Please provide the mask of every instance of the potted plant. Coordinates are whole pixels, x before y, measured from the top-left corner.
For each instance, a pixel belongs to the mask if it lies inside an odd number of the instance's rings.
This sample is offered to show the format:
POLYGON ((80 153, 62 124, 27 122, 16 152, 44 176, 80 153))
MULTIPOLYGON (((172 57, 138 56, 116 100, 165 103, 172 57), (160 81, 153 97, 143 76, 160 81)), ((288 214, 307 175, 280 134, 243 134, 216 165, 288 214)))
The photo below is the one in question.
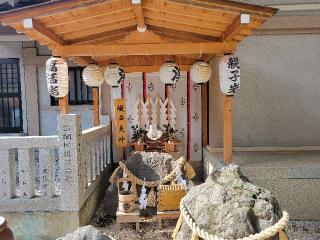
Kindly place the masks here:
POLYGON ((165 145, 165 149, 167 153, 170 153, 175 151, 176 134, 177 130, 176 130, 170 126, 170 124, 166 125, 164 125, 165 130, 164 133, 164 138, 166 142, 165 145))
POLYGON ((134 142, 135 151, 144 151, 144 140, 147 133, 147 131, 143 129, 138 127, 138 125, 130 127, 133 129, 132 141, 134 142))

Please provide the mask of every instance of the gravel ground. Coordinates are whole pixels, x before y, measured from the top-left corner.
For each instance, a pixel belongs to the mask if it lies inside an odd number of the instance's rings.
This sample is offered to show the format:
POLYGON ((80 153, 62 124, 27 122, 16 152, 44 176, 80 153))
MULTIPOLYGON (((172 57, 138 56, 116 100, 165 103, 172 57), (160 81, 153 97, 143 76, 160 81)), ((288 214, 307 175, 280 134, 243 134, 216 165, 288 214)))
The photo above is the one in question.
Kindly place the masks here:
MULTIPOLYGON (((150 223, 140 224, 141 228, 140 231, 135 231, 135 224, 122 224, 120 230, 116 230, 115 218, 110 216, 103 216, 103 210, 99 209, 95 218, 93 219, 91 224, 97 228, 103 231, 116 240, 172 240, 171 235, 174 229, 176 223, 175 221, 167 220, 163 221, 163 230, 158 230, 155 223, 150 223)), ((291 221, 287 229, 287 232, 290 240, 320 240, 320 221, 291 221)))

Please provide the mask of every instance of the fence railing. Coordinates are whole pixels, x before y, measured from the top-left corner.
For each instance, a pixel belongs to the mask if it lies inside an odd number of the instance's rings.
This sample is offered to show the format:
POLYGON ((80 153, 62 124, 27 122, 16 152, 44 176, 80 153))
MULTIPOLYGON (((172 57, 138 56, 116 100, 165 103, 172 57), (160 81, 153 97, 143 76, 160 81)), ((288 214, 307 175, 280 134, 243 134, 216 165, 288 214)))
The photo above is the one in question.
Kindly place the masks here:
POLYGON ((79 210, 88 198, 96 188, 101 177, 102 173, 110 162, 110 125, 104 125, 82 131, 81 132, 80 117, 74 114, 60 115, 58 126, 58 136, 7 137, 0 137, 0 212, 45 211, 70 211, 79 210))

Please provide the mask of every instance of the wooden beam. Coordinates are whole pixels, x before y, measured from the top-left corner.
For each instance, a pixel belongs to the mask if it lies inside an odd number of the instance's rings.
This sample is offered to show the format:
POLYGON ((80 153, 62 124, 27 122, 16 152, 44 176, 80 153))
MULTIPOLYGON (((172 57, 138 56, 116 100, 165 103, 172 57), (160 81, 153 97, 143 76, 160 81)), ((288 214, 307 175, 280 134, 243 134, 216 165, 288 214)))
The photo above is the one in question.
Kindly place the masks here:
POLYGON ((134 19, 134 15, 131 11, 133 10, 129 9, 126 11, 113 13, 108 15, 100 16, 93 18, 78 20, 77 22, 73 22, 69 24, 65 24, 52 27, 48 27, 58 35, 80 31, 87 30, 85 29, 90 29, 104 25, 107 23, 111 25, 120 21, 131 20, 129 19, 134 19))
POLYGON ((35 34, 38 37, 42 39, 50 45, 65 45, 65 42, 58 36, 53 32, 45 27, 40 23, 38 21, 31 18, 28 18, 23 20, 24 33, 27 35, 31 35, 35 34))
MULTIPOLYGON (((153 72, 159 72, 161 66, 159 65, 154 65, 152 66, 129 66, 123 67, 125 72, 127 73, 138 72, 152 73, 153 72)), ((181 71, 190 71, 192 65, 179 65, 181 71)))
POLYGON ((136 17, 137 27, 138 30, 142 32, 144 32, 146 30, 146 26, 144 18, 144 12, 141 4, 141 0, 132 0, 132 4, 134 13, 136 17))
POLYGON ((99 21, 101 22, 112 16, 117 15, 123 15, 127 13, 134 16, 132 9, 131 3, 128 1, 106 1, 100 4, 89 6, 84 8, 76 9, 49 16, 41 17, 39 18, 44 25, 55 30, 54 28, 62 25, 67 26, 74 25, 80 22, 82 23, 85 22, 90 24, 95 21, 99 21))
POLYGON ((59 104, 60 114, 68 114, 69 112, 68 97, 69 96, 65 96, 65 97, 59 99, 59 104))
POLYGON ((90 43, 101 42, 105 39, 106 42, 108 42, 110 38, 112 40, 110 41, 122 39, 121 38, 121 36, 123 36, 131 32, 136 30, 136 26, 129 26, 131 27, 117 29, 112 31, 102 32, 97 34, 93 34, 89 36, 82 37, 73 39, 69 41, 67 41, 71 44, 80 44, 90 42, 90 43))
MULTIPOLYGON (((186 8, 191 7, 195 10, 199 9, 204 11, 220 13, 226 14, 233 14, 237 15, 242 12, 250 13, 251 14, 262 18, 266 18, 270 17, 276 13, 279 9, 244 3, 238 3, 234 1, 224 0, 213 0, 215 1, 209 0, 169 0, 171 1, 163 0, 144 0, 144 7, 154 4, 161 4, 168 5, 168 9, 169 8, 175 11, 178 7, 186 9, 186 8)), ((195 12, 191 10, 192 13, 195 12)))
POLYGON ((188 25, 174 22, 175 21, 170 21, 170 19, 164 20, 155 20, 147 17, 145 18, 146 24, 154 26, 172 29, 177 31, 182 31, 199 34, 204 35, 206 35, 216 37, 220 37, 223 32, 224 31, 219 31, 211 29, 207 29, 203 28, 200 26, 199 27, 193 26, 188 25))
POLYGON ((1 24, 8 25, 6 24, 17 22, 22 20, 26 18, 50 16, 66 12, 66 11, 78 9, 100 4, 107 0, 64 0, 66 1, 49 2, 38 5, 31 6, 24 8, 19 8, 15 10, 10 11, 1 15, 0 18, 1 24))
POLYGON ((225 96, 224 99, 224 106, 223 111, 224 109, 223 118, 223 144, 224 150, 223 154, 224 158, 224 161, 229 163, 232 162, 232 96, 225 96))
POLYGON ((179 40, 185 39, 185 41, 189 41, 189 39, 194 40, 192 41, 196 40, 196 42, 202 41, 217 41, 217 38, 212 36, 197 34, 189 32, 179 30, 179 31, 162 27, 153 26, 149 25, 148 28, 148 29, 153 31, 161 36, 163 34, 164 36, 168 35, 175 36, 176 39, 179 40))
MULTIPOLYGON (((24 33, 32 38, 41 42, 41 40, 45 42, 48 46, 51 49, 62 46, 68 44, 53 32, 50 30, 46 28, 40 23, 36 20, 32 19, 28 18, 30 19, 24 19, 23 24, 24 29, 24 33)), ((92 61, 92 59, 88 57, 75 57, 75 62, 79 63, 84 66, 90 64, 92 61)), ((59 56, 63 56, 65 55, 61 55, 59 56)))
POLYGON ((188 17, 183 17, 178 13, 172 12, 162 12, 157 10, 151 9, 145 9, 144 14, 146 18, 157 20, 163 20, 177 23, 178 24, 182 24, 209 29, 220 31, 225 31, 229 24, 227 23, 219 22, 217 21, 205 20, 194 17, 191 15, 188 17))
POLYGON ((237 43, 235 42, 224 43, 220 42, 200 42, 198 43, 165 43, 143 44, 119 44, 105 45, 101 44, 95 45, 74 45, 62 46, 58 47, 53 51, 55 55, 68 56, 66 57, 75 56, 121 56, 144 55, 179 55, 202 54, 206 54, 229 53, 236 51, 237 43))
POLYGON ((89 65, 89 64, 94 62, 92 58, 90 57, 75 57, 71 58, 68 58, 74 61, 76 63, 82 66, 86 66, 89 65))
POLYGON ((202 109, 201 113, 202 117, 202 143, 203 147, 207 146, 208 144, 208 105, 208 91, 207 93, 208 86, 207 88, 208 83, 205 83, 201 85, 201 103, 202 109))
POLYGON ((106 23, 102 25, 92 28, 88 28, 81 31, 72 32, 68 33, 61 34, 60 37, 67 41, 73 41, 76 39, 87 37, 105 32, 117 30, 122 28, 126 28, 132 26, 133 26, 137 23, 133 17, 132 19, 120 20, 112 24, 106 23))
POLYGON ((177 3, 169 1, 159 0, 144 0, 143 3, 143 8, 146 9, 155 11, 159 11, 162 13, 174 13, 178 15, 183 18, 186 18, 190 16, 197 18, 201 20, 205 20, 217 21, 229 24, 233 21, 231 20, 229 16, 225 16, 225 15, 215 11, 210 11, 210 9, 203 9, 195 7, 189 4, 182 5, 182 4, 177 3))
POLYGON ((99 88, 97 87, 93 87, 92 92, 93 90, 93 112, 94 122, 94 126, 98 126, 100 125, 100 121, 99 104, 99 88))
POLYGON ((240 33, 240 31, 246 27, 250 22, 250 15, 244 14, 242 14, 237 17, 236 18, 234 21, 221 36, 219 39, 220 41, 224 41, 228 42, 234 39, 235 36, 240 33), (246 16, 249 16, 249 22, 241 20, 246 16))

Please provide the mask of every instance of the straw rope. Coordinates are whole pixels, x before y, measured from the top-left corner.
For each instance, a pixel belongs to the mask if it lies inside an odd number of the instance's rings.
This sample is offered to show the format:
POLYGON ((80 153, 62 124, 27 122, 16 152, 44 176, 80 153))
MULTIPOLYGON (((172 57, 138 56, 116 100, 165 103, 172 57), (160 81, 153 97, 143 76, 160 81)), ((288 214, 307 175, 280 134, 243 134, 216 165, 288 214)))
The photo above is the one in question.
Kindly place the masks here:
MULTIPOLYGON (((268 239, 274 236, 282 230, 288 225, 289 220, 289 216, 288 212, 284 211, 283 210, 282 217, 275 225, 274 225, 265 229, 259 233, 250 235, 247 237, 242 238, 236 240, 263 240, 268 239)), ((196 233, 197 235, 205 240, 224 240, 224 239, 215 235, 210 234, 196 224, 192 217, 186 208, 183 204, 183 200, 180 203, 180 210, 183 217, 186 223, 193 233, 196 233)))
MULTIPOLYGON (((137 184, 142 186, 145 182, 145 186, 149 188, 153 188, 157 187, 161 184, 162 184, 173 181, 176 179, 176 172, 174 169, 169 175, 165 176, 163 180, 149 181, 145 181, 136 177, 127 167, 124 162, 125 161, 120 161, 118 166, 111 176, 109 180, 112 183, 114 183, 116 179, 117 175, 120 170, 125 171, 127 177, 132 178, 134 179, 137 184)), ((178 163, 180 169, 184 166, 186 170, 189 179, 193 178, 195 174, 194 171, 189 163, 187 163, 183 156, 179 158, 178 163)))

